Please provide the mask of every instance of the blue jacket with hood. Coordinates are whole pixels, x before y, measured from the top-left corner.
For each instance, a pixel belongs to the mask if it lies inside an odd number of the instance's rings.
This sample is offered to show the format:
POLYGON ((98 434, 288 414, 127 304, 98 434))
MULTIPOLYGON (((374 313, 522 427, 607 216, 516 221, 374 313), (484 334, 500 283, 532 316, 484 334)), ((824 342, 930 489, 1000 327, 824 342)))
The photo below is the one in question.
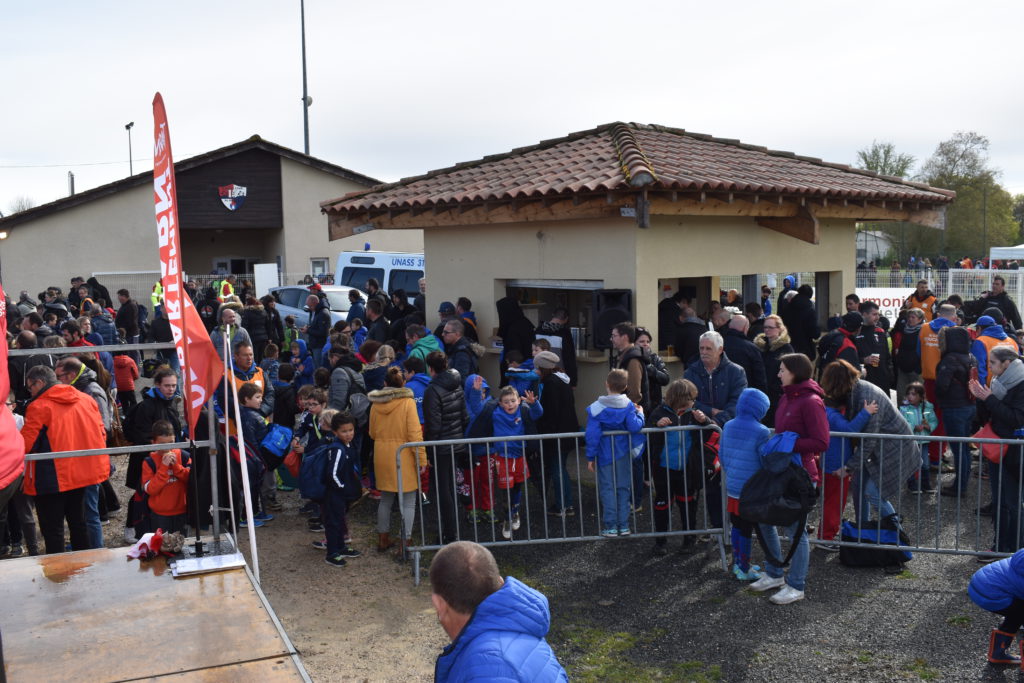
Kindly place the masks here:
POLYGON ((481 377, 482 381, 481 390, 474 390, 473 386, 476 378, 480 375, 472 374, 464 380, 464 392, 469 418, 469 424, 472 425, 478 415, 490 397, 490 387, 486 380, 481 377))
POLYGON ((759 390, 749 388, 743 390, 736 404, 736 416, 725 424, 721 438, 719 453, 719 458, 726 477, 728 497, 739 499, 741 491, 749 478, 761 468, 761 450, 770 438, 770 430, 760 422, 767 412, 770 405, 767 395, 759 390))
MULTIPOLYGON (((828 447, 823 456, 822 470, 825 474, 834 472, 846 464, 853 454, 853 447, 849 437, 841 437, 831 436, 828 447)), ((830 431, 835 432, 862 432, 870 419, 872 415, 862 408, 851 420, 847 420, 843 413, 830 406, 826 406, 826 414, 830 431)))
POLYGON ((448 645, 437 659, 435 669, 435 682, 491 681, 507 682, 520 681, 543 683, 569 680, 545 639, 550 627, 550 615, 547 597, 512 577, 507 577, 502 587, 483 600, 474 611, 472 616, 452 643, 448 645))
POLYGON ((597 466, 609 465, 627 455, 634 459, 640 457, 644 450, 644 440, 640 433, 644 426, 644 417, 624 393, 601 396, 587 408, 586 441, 586 458, 592 461, 596 459, 597 466), (604 432, 628 430, 629 434, 604 437, 604 432))
POLYGON ((313 357, 308 351, 306 340, 299 339, 293 342, 299 346, 299 356, 291 355, 289 361, 295 369, 295 375, 293 384, 297 390, 303 386, 314 384, 313 376, 316 368, 313 357))
POLYGON ((413 393, 413 397, 415 402, 418 416, 421 426, 424 422, 424 418, 422 405, 424 393, 431 380, 430 374, 422 373, 416 373, 406 382, 405 387, 410 389, 413 393))
POLYGON ((968 587, 968 594, 972 601, 980 607, 990 611, 995 611, 1009 607, 1015 598, 1024 600, 1024 550, 1019 550, 1011 556, 982 567, 973 576, 968 587))
POLYGON ((721 426, 734 417, 738 398, 743 390, 747 388, 746 374, 742 367, 730 361, 724 352, 714 372, 709 373, 699 359, 690 365, 684 372, 684 378, 694 383, 698 390, 698 394, 694 407, 721 426), (713 407, 722 411, 712 417, 713 407))

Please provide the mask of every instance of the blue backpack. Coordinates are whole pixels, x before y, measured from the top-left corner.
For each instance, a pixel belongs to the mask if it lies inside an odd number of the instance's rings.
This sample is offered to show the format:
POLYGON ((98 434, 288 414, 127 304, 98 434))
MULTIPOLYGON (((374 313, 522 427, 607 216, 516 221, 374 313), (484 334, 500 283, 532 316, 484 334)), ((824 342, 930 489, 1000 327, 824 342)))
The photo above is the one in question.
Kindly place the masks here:
POLYGON ((329 459, 331 441, 320 444, 304 453, 299 474, 299 487, 301 496, 310 500, 319 501, 325 497, 326 487, 324 479, 329 459))
POLYGON ((278 458, 283 458, 290 450, 294 431, 282 425, 273 423, 268 426, 269 428, 267 433, 261 442, 260 446, 278 458))

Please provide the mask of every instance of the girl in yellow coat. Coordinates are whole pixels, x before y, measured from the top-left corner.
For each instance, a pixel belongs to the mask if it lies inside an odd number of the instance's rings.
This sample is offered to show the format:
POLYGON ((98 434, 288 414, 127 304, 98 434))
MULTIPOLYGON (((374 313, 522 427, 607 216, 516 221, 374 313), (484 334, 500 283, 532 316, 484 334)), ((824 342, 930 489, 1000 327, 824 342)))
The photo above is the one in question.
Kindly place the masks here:
POLYGON ((404 375, 398 367, 391 367, 386 375, 384 388, 369 392, 368 398, 372 405, 370 410, 369 435, 374 441, 374 464, 377 488, 382 492, 377 515, 378 551, 383 552, 393 545, 390 539, 391 508, 396 496, 401 493, 402 512, 404 519, 404 538, 411 538, 420 471, 427 463, 425 448, 404 449, 402 453, 401 481, 399 485, 395 454, 402 443, 423 441, 423 435, 412 390, 404 388, 404 375))

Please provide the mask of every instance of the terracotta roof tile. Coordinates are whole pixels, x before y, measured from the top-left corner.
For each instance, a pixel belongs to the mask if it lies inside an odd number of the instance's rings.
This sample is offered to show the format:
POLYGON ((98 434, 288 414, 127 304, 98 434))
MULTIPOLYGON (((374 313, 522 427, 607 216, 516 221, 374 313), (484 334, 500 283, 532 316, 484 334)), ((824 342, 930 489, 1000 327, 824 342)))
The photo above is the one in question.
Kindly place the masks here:
POLYGON ((324 212, 355 212, 465 203, 478 203, 642 188, 688 192, 724 192, 941 203, 951 202, 955 193, 814 158, 663 126, 615 123, 495 155, 354 193, 320 204, 324 212))

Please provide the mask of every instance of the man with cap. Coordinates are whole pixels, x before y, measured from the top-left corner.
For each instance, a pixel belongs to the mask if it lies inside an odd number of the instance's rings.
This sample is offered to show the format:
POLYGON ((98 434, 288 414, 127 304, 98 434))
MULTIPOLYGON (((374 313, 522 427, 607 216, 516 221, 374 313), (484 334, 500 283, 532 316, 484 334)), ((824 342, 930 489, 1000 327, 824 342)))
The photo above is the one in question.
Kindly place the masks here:
POLYGON ((971 347, 971 352, 978 361, 978 382, 984 386, 990 386, 992 378, 988 370, 988 360, 990 351, 994 348, 1004 346, 1019 352, 1019 348, 1016 341, 1007 334, 1003 326, 1003 315, 1001 310, 993 306, 985 310, 983 315, 979 318, 976 324, 978 335, 971 347))
POLYGON ((440 322, 434 331, 434 335, 439 338, 441 338, 444 328, 446 322, 457 317, 455 305, 449 301, 443 301, 440 305, 438 311, 440 318, 440 322))

